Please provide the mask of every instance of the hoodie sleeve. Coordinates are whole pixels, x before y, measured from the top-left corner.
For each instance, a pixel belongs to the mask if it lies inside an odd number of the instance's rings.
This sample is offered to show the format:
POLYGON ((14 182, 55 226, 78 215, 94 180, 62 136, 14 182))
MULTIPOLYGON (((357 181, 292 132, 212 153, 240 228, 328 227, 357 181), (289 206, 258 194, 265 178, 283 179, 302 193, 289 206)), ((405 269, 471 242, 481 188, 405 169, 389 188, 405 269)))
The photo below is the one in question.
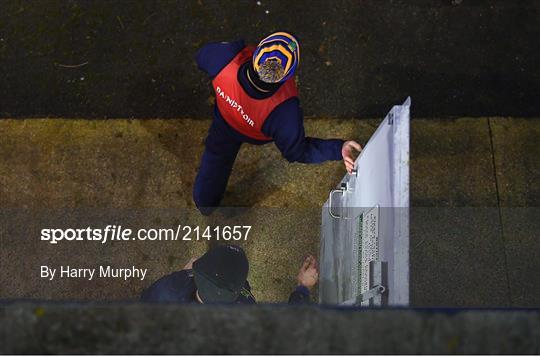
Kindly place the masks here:
POLYGON ((293 305, 302 304, 306 304, 310 303, 310 293, 308 289, 304 286, 300 285, 295 288, 295 289, 290 295, 288 302, 288 303, 293 305))
POLYGON ((291 98, 278 106, 265 121, 262 130, 264 134, 272 138, 284 157, 290 162, 311 163, 319 163, 330 160, 342 160, 341 149, 344 141, 340 139, 323 139, 306 137, 303 122, 303 114, 297 98, 291 98))
POLYGON ((243 40, 240 40, 232 42, 228 42, 210 43, 199 49, 196 55, 196 62, 199 69, 207 73, 212 79, 246 46, 243 40))

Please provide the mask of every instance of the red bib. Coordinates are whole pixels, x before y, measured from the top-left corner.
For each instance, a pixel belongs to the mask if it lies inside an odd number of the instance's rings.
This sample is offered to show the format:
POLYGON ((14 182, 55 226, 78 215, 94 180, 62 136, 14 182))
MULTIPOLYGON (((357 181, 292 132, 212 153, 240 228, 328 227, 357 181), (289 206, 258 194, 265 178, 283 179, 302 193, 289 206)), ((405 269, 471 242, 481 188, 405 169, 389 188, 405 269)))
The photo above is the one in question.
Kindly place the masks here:
POLYGON ((297 88, 293 77, 289 78, 272 96, 264 99, 256 99, 249 96, 242 87, 237 78, 239 68, 246 62, 251 60, 254 48, 252 47, 246 47, 235 56, 218 74, 212 82, 216 97, 216 104, 222 116, 232 128, 244 135, 257 140, 272 140, 260 131, 264 122, 273 110, 279 105, 288 99, 297 96, 297 88))

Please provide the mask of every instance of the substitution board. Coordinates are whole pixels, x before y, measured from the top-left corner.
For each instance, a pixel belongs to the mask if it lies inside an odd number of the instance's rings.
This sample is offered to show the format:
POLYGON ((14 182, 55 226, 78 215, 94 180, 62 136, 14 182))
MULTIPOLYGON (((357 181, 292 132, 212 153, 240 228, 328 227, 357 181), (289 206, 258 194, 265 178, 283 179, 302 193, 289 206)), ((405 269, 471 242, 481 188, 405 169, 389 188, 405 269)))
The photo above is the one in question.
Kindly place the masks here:
POLYGON ((403 104, 394 106, 381 123, 360 154, 355 163, 355 169, 351 175, 347 173, 336 189, 331 191, 322 211, 319 302, 323 304, 338 304, 362 306, 407 306, 409 302, 409 175, 410 97, 403 104))

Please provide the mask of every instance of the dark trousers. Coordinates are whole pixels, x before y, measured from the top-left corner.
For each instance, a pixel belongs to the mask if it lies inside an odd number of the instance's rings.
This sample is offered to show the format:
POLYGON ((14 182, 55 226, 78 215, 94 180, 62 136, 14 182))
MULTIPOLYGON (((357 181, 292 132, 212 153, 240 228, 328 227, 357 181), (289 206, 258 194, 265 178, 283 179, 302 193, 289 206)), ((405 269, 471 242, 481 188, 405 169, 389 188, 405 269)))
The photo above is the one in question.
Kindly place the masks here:
POLYGON ((209 215, 219 206, 222 199, 238 152, 241 146, 242 142, 228 135, 218 124, 214 118, 209 130, 208 135, 205 141, 205 150, 202 156, 200 165, 193 189, 193 198, 196 205, 203 215, 209 215))

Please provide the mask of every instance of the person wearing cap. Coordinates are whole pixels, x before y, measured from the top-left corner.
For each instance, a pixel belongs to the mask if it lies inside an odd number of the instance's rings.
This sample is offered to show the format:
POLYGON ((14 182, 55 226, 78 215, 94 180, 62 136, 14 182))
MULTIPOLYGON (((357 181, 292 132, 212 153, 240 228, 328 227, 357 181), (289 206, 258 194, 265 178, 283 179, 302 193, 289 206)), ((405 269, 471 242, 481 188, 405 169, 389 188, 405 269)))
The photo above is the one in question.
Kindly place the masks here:
MULTIPOLYGON (((240 247, 235 245, 223 245, 212 249, 199 258, 190 260, 183 269, 163 277, 156 281, 142 293, 141 298, 142 302, 163 303, 229 303, 252 304, 257 302, 251 292, 251 288, 247 280, 249 265, 246 255, 240 247)), ((289 304, 301 304, 309 302, 310 291, 318 280, 318 273, 316 259, 312 256, 308 256, 300 269, 297 277, 298 285, 290 295, 289 304)))
POLYGON ((242 143, 260 145, 273 142, 289 162, 312 163, 320 163, 329 160, 343 160, 350 174, 354 164, 353 152, 362 150, 360 144, 351 140, 332 139, 326 140, 304 136, 303 115, 294 76, 300 61, 300 44, 293 35, 285 32, 276 32, 262 39, 256 47, 246 46, 243 40, 208 44, 201 48, 195 57, 199 68, 210 76, 216 97, 212 122, 205 143, 205 148, 194 186, 193 193, 194 202, 202 214, 209 215, 220 204, 236 157, 242 143))

